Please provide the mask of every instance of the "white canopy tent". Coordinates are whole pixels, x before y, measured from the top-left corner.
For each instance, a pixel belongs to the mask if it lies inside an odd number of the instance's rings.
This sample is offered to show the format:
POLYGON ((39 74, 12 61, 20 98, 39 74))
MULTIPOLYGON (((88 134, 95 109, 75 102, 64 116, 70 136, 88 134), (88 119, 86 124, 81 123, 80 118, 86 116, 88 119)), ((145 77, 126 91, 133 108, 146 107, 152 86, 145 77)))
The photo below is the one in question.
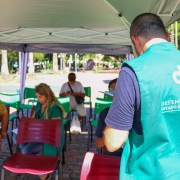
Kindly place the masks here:
POLYGON ((13 50, 22 52, 21 90, 23 92, 24 87, 26 67, 28 52, 48 52, 71 53, 92 53, 115 54, 129 54, 133 52, 132 45, 129 35, 129 28, 134 17, 143 12, 152 12, 158 14, 162 19, 165 25, 168 26, 180 17, 180 0, 110 0, 37 0, 33 0, 29 1, 19 0, 14 1, 10 0, 0 0, 0 49, 13 50))

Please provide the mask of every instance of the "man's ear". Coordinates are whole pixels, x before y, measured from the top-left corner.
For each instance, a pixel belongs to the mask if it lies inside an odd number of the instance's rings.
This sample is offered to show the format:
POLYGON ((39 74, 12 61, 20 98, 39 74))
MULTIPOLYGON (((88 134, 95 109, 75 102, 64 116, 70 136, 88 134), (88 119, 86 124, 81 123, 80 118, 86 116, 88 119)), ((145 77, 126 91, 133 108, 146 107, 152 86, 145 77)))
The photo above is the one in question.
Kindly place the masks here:
POLYGON ((134 45, 136 52, 137 56, 141 55, 143 51, 143 49, 141 45, 141 40, 140 42, 141 39, 137 36, 131 36, 131 39, 134 45))
POLYGON ((166 33, 167 41, 170 42, 170 35, 167 31, 166 33))
POLYGON ((137 36, 131 36, 131 40, 132 40, 134 45, 137 46, 141 45, 140 44, 139 40, 137 36))

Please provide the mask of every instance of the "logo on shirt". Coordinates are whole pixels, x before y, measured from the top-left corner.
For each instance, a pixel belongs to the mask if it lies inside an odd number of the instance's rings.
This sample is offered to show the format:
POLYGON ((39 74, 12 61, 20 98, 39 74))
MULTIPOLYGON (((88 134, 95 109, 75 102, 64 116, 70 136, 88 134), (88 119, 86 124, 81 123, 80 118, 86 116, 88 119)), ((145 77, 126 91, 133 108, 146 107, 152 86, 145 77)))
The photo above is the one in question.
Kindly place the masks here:
POLYGON ((177 67, 178 71, 173 72, 172 76, 174 81, 178 84, 180 84, 180 65, 177 65, 177 67))

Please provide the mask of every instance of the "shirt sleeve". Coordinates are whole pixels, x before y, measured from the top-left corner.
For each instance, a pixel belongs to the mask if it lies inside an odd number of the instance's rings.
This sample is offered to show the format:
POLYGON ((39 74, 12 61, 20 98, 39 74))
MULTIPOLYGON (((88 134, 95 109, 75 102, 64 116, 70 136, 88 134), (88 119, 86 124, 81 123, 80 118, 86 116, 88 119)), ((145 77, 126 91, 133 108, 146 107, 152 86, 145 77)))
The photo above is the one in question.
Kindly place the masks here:
POLYGON ((57 106, 53 108, 52 111, 51 118, 56 118, 61 117, 62 113, 61 115, 62 111, 62 109, 60 112, 60 107, 57 107, 57 106))
POLYGON ((84 88, 80 82, 79 83, 80 89, 80 93, 85 93, 84 88))
POLYGON ((127 67, 125 67, 121 69, 120 74, 118 80, 116 84, 115 92, 113 102, 111 106, 108 114, 105 120, 106 124, 111 127, 116 129, 123 130, 129 130, 132 128, 134 115, 135 111, 135 89, 133 81, 136 77, 133 71, 128 68, 128 71, 126 71, 127 67))
POLYGON ((3 103, 1 101, 0 103, 0 116, 4 116, 2 115, 6 114, 7 110, 3 103))
POLYGON ((99 115, 98 122, 98 124, 96 130, 95 136, 98 138, 102 138, 103 136, 103 132, 106 126, 105 121, 105 119, 108 113, 109 109, 109 108, 110 107, 106 108, 102 111, 101 112, 99 115))
POLYGON ((60 94, 65 93, 65 84, 62 85, 59 95, 60 94))

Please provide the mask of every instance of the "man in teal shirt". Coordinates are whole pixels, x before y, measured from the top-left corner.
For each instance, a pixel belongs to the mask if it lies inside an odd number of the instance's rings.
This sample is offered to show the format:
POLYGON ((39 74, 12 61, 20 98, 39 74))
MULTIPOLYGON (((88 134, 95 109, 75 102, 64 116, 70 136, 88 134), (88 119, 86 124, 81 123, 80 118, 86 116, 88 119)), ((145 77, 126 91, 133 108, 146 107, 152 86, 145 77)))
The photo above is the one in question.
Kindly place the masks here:
POLYGON ((179 123, 180 115, 180 53, 174 45, 169 42, 169 37, 165 30, 162 20, 157 15, 149 13, 138 15, 132 22, 130 30, 130 36, 135 47, 138 57, 133 60, 124 63, 117 82, 115 92, 113 103, 105 121, 107 125, 104 134, 104 140, 108 151, 115 151, 121 147, 126 142, 121 161, 120 168, 120 180, 137 180, 141 179, 150 180, 174 180, 179 179, 180 151, 180 121, 179 123), (132 93, 127 93, 124 87, 131 90, 132 93), (126 70, 126 75, 122 72, 126 70), (138 84, 138 89, 135 85, 138 84))

